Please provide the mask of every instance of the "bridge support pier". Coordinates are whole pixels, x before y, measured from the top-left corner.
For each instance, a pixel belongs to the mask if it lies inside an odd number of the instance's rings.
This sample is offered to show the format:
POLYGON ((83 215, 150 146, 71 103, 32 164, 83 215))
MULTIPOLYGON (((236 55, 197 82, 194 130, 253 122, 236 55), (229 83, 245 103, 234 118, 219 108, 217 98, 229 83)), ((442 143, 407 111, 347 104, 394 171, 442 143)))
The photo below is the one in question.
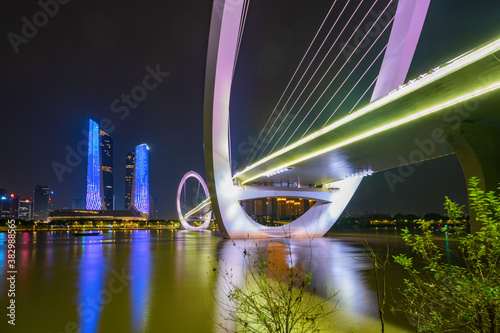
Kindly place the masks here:
MULTIPOLYGON (((480 179, 480 188, 486 191, 496 191, 500 180, 500 128, 497 126, 468 122, 461 122, 445 128, 447 140, 454 150, 460 162, 467 181, 472 177, 476 177, 480 179)), ((475 214, 471 213, 471 231, 478 231, 481 226, 475 219, 475 214)))

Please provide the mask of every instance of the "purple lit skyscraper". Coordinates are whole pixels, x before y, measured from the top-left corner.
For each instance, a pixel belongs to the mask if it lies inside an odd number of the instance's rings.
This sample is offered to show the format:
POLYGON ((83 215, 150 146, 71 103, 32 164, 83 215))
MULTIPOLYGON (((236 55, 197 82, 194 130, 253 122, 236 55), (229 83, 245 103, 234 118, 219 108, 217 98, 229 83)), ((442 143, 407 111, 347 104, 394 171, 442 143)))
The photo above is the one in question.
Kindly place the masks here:
POLYGON ((149 148, 146 143, 136 146, 135 157, 134 187, 134 207, 140 212, 145 214, 149 214, 149 158, 148 154, 149 148))
POLYGON ((89 121, 89 133, 88 156, 87 179, 87 183, 86 206, 87 210, 102 210, 101 185, 101 171, 100 162, 99 125, 91 119, 89 121))
POLYGON ((113 210, 113 198, 114 194, 113 189, 113 141, 110 135, 102 130, 96 122, 90 119, 89 124, 88 164, 87 171, 87 182, 86 205, 86 210, 113 210))

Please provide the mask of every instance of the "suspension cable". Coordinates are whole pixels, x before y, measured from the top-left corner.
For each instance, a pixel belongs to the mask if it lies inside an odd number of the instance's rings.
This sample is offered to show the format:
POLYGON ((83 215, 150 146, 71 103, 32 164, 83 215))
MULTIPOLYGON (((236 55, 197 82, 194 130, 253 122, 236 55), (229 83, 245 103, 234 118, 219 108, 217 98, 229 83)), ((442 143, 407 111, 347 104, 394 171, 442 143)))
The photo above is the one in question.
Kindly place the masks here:
MULTIPOLYGON (((297 88, 297 87, 301 82, 305 74, 308 70, 314 60, 328 38, 330 34, 337 22, 338 18, 337 19, 325 38, 313 58, 310 62, 290 96, 287 100, 284 106, 269 129, 264 138, 259 145, 258 149, 254 149, 259 140, 276 110, 277 110, 280 103, 298 71, 310 50, 318 35, 322 29, 326 21, 335 5, 338 0, 335 0, 328 12, 305 53, 291 78, 267 121, 266 122, 263 128, 260 132, 257 139, 254 143, 251 150, 253 153, 250 158, 250 153, 245 160, 244 165, 245 165, 249 157, 251 161, 255 155, 267 137, 267 136, 281 114, 284 108, 297 88)), ((344 8, 339 16, 340 17, 350 1, 348 0, 348 2, 344 8)))
MULTIPOLYGON (((281 140, 283 136, 287 131, 305 105, 321 83, 336 61, 340 56, 351 40, 357 32, 359 28, 371 11, 375 5, 379 1, 376 0, 372 5, 366 14, 355 29, 353 33, 344 46, 330 65, 321 78, 300 108, 286 128, 282 133, 270 151, 272 152, 281 140)), ((340 70, 335 76, 328 86, 327 89, 339 75, 340 70)), ((348 62, 347 60, 342 67, 341 71, 348 62)), ((319 97, 321 98, 324 93, 319 97)), ((357 49, 360 44, 358 44, 357 49)), ((380 15, 378 19, 381 17, 380 15)), ((352 54, 351 55, 348 60, 349 60, 352 54)))
MULTIPOLYGON (((367 93, 375 83, 378 79, 378 76, 377 76, 365 91, 355 104, 351 109, 348 114, 351 114, 355 109, 367 93)), ((326 126, 326 122, 323 126, 323 127, 326 126)))
MULTIPOLYGON (((354 72, 371 50, 380 38, 385 32, 394 19, 392 18, 366 52, 340 86, 331 97, 313 121, 309 126, 301 137, 302 138, 309 130, 314 124, 341 89, 354 72)), ((327 121, 328 122, 331 118, 342 105, 348 97, 357 86, 378 59, 380 57, 387 47, 386 45, 382 50, 372 62, 362 75, 354 85, 349 92, 340 103, 335 110, 330 116, 327 121)), ((306 116, 299 125, 296 130, 299 128, 302 123, 312 110, 317 103, 316 102, 306 116)), ((321 98, 326 91, 330 87, 328 86, 320 97, 321 98)), ((295 130, 290 137, 291 138, 295 132, 295 130)), ((290 139, 289 138, 285 144, 287 144, 290 139)), ((361 45, 364 39, 363 39, 359 45, 361 45)))
POLYGON ((201 183, 198 181, 198 186, 196 194, 196 198, 195 203, 198 204, 199 192, 201 183))
MULTIPOLYGON (((261 152, 258 158, 260 158, 267 148, 269 144, 273 139, 276 134, 281 127, 293 108, 300 99, 305 90, 323 64, 333 48, 336 44, 340 37, 343 33, 360 7, 363 2, 363 0, 357 5, 355 11, 336 39, 314 72, 294 103, 287 113, 278 127, 272 136, 267 143, 265 147, 261 152)), ((296 119, 297 113, 292 120, 290 124, 294 122, 295 117, 296 119)), ((320 83, 326 74, 326 72, 321 79, 320 83)), ((334 61, 337 59, 340 53, 334 61)), ((333 63, 327 71, 330 69, 333 63)), ((317 86, 312 90, 315 90, 317 86)), ((275 148, 273 147, 271 150, 275 148)))
MULTIPOLYGON (((300 137, 302 138, 309 130, 338 93, 344 85, 356 70, 361 63, 371 50, 378 40, 382 35, 385 31, 388 26, 392 21, 392 19, 372 44, 369 49, 365 52, 363 56, 349 74, 324 106, 322 110, 318 113, 316 117, 306 130, 304 134, 300 137)), ((386 48, 386 45, 383 49, 375 59, 369 66, 367 70, 363 74, 354 85, 352 88, 335 110, 330 116, 327 121, 328 122, 329 120, 341 106, 350 94, 364 77, 371 68, 375 62, 386 48)), ((311 108, 293 132, 285 143, 284 146, 288 143, 293 136, 300 127, 329 88, 331 84, 331 82, 325 89, 319 98, 311 108)), ((361 45, 367 35, 367 33, 365 36, 358 45, 361 45)), ((358 49, 356 48, 351 55, 352 56, 355 52, 358 49)), ((341 72, 344 67, 343 66, 337 75, 341 72)))
MULTIPOLYGON (((360 81, 366 74, 371 68, 376 61, 378 60, 385 50, 386 50, 387 46, 385 46, 380 52, 371 64, 365 73, 363 74, 355 85, 344 98, 345 99, 341 102, 330 116, 322 127, 323 127, 329 122, 332 117, 340 107, 343 103, 360 81)), ((327 104, 327 105, 331 102, 331 98, 327 104)), ((321 113, 323 111, 322 109, 321 113)))
POLYGON ((233 67, 232 78, 234 78, 234 75, 236 67, 237 60, 239 56, 239 54, 241 43, 242 38, 245 26, 249 5, 250 0, 244 0, 242 15, 242 20, 241 18, 240 24, 237 43, 236 54, 233 67))

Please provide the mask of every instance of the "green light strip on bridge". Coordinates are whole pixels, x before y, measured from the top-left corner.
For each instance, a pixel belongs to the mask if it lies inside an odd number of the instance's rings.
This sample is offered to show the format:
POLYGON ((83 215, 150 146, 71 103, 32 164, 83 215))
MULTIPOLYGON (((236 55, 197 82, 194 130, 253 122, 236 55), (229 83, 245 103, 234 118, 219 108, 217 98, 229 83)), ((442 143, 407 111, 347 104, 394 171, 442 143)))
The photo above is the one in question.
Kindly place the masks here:
POLYGON ((242 182, 244 184, 261 177, 269 173, 283 168, 288 167, 307 160, 342 147, 355 142, 366 138, 387 130, 412 121, 460 103, 487 93, 500 88, 500 81, 487 87, 459 97, 446 102, 424 110, 409 116, 369 131, 357 136, 326 148, 315 152, 300 158, 281 165, 271 170, 269 170, 242 182))
MULTIPOLYGON (((360 110, 337 121, 326 127, 321 129, 274 153, 260 160, 234 175, 233 179, 239 177, 245 173, 266 162, 308 142, 341 126, 380 107, 406 95, 422 87, 440 79, 445 76, 459 69, 477 61, 499 50, 500 50, 500 38, 482 48, 464 56, 456 58, 452 63, 421 79, 401 89, 390 92, 389 94, 371 103, 360 110)), ((288 163, 272 170, 269 170, 264 173, 243 182, 243 184, 282 167, 290 166, 293 163, 288 163)))

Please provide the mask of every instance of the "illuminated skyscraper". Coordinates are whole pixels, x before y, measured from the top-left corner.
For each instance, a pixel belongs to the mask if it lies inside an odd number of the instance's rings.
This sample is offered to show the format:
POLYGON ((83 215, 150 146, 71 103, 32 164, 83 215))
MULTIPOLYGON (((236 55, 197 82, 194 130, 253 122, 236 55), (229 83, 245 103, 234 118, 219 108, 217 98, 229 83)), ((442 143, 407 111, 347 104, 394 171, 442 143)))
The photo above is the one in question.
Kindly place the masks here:
POLYGON ((101 165, 101 170, 103 205, 103 209, 110 210, 114 210, 114 201, 113 178, 113 140, 110 135, 100 129, 100 143, 101 165))
POLYGON ((34 194, 33 198, 34 200, 33 204, 34 208, 34 220, 46 220, 51 210, 52 205, 51 204, 52 199, 51 196, 52 192, 50 190, 48 186, 36 185, 34 188, 34 194))
POLYGON ((134 171, 135 165, 135 151, 132 151, 126 155, 126 159, 125 182, 125 209, 129 209, 131 207, 133 194, 134 171))
POLYGON ((0 188, 0 218, 2 219, 6 218, 10 218, 10 200, 8 200, 7 190, 2 188, 0 188))
POLYGON ((19 201, 19 209, 18 213, 19 219, 27 221, 29 221, 33 220, 33 199, 29 198, 24 198, 19 201))
POLYGON ((145 214, 149 214, 149 158, 148 154, 149 148, 146 144, 143 144, 136 146, 135 157, 134 185, 133 183, 134 195, 133 206, 140 212, 145 214))
POLYGON ((99 135, 99 125, 91 119, 89 121, 89 133, 88 156, 87 179, 86 209, 90 210, 102 210, 101 185, 100 158, 99 135))
POLYGON ((7 191, 4 189, 0 189, 0 219, 17 219, 18 217, 19 200, 19 196, 14 194, 7 195, 7 191))
POLYGON ((89 121, 89 134, 88 157, 87 180, 86 209, 91 210, 113 210, 113 205, 113 140, 107 133, 99 129, 99 125, 91 119, 89 121))
POLYGON ((140 213, 146 214, 150 213, 149 177, 149 147, 145 144, 137 145, 135 150, 126 155, 125 192, 125 208, 129 210, 133 210, 140 213))

